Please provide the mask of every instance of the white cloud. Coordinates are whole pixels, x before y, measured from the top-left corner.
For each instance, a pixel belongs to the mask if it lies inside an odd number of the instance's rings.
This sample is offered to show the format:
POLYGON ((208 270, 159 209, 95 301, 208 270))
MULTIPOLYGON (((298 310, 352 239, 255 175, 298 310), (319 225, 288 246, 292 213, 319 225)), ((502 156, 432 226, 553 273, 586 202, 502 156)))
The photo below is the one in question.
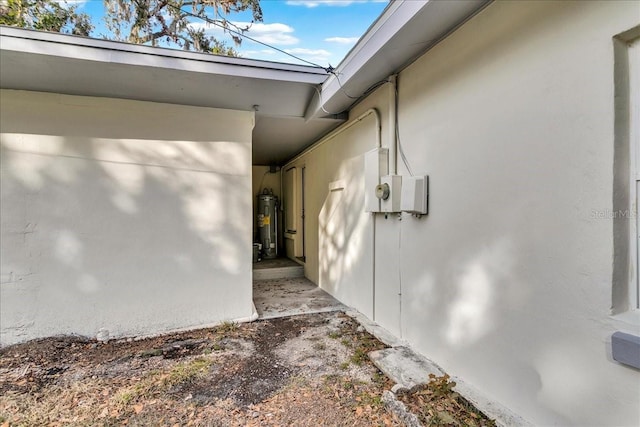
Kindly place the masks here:
POLYGON ((268 49, 264 49, 260 50, 245 50, 240 52, 240 56, 243 57, 254 57, 260 55, 273 55, 277 52, 276 51, 268 49))
POLYGON ((323 49, 318 49, 298 48, 294 48, 292 49, 286 49, 285 51, 292 54, 299 55, 316 55, 325 56, 327 57, 331 55, 331 53, 323 49))
MULTIPOLYGON (((292 6, 304 6, 308 8, 314 8, 320 6, 332 6, 345 7, 355 3, 365 3, 370 0, 289 0, 285 3, 292 6)), ((374 2, 387 2, 387 0, 371 0, 374 2)))
MULTIPOLYGON (((281 23, 271 23, 267 24, 263 23, 231 22, 232 24, 241 29, 248 28, 245 34, 250 37, 263 43, 274 45, 280 45, 287 46, 294 45, 299 43, 299 39, 292 35, 295 30, 291 26, 281 23)), ((206 33, 218 36, 223 34, 223 29, 204 22, 192 22, 190 26, 195 29, 204 29, 206 33)))
POLYGON ((246 34, 255 39, 266 44, 277 45, 293 45, 299 43, 299 39, 292 35, 294 29, 288 25, 280 23, 265 24, 263 23, 256 23, 252 24, 240 22, 234 22, 234 25, 243 28, 250 25, 250 27, 246 34))
POLYGON ((359 39, 359 37, 331 37, 329 38, 325 38, 324 41, 326 42, 344 44, 352 44, 356 43, 359 39))
MULTIPOLYGON (((302 61, 298 61, 284 53, 273 50, 265 49, 252 49, 240 49, 239 53, 241 57, 245 58, 282 63, 311 65, 302 61)), ((334 52, 328 51, 324 49, 294 48, 284 49, 285 52, 307 61, 313 62, 322 66, 327 66, 331 62, 336 60, 334 52)))
POLYGON ((304 59, 316 62, 327 62, 330 57, 332 56, 331 52, 324 49, 292 48, 294 49, 286 49, 285 51, 293 55, 298 56, 304 59))

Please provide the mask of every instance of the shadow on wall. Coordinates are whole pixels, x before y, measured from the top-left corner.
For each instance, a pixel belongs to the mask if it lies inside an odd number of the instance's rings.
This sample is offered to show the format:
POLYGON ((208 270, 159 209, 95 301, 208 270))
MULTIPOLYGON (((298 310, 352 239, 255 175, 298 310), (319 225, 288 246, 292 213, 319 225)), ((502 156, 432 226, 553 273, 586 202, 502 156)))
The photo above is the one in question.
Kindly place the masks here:
POLYGON ((406 138, 405 147, 415 169, 429 171, 433 180, 429 216, 419 225, 414 221, 402 221, 403 326, 410 341, 446 368, 510 403, 516 411, 540 423, 558 424, 637 421, 637 373, 610 362, 607 353, 615 321, 608 317, 611 288, 611 224, 589 218, 590 209, 611 206, 611 158, 606 136, 612 136, 613 119, 607 115, 613 105, 613 64, 601 58, 612 58, 611 39, 619 30, 601 31, 616 20, 601 20, 614 10, 601 4, 496 2, 401 74, 400 117, 405 135, 419 135, 424 143, 406 138), (586 64, 600 64, 589 73, 581 73, 586 64))
MULTIPOLYGON (((0 154, 2 159, 2 311, 3 343, 62 333, 94 335, 99 328, 106 327, 114 335, 141 335, 250 315, 250 213, 250 143, 202 142, 162 140, 96 138, 91 135, 70 137, 42 134, 29 134, 30 126, 22 128, 7 121, 3 125, 0 154)), ((103 134, 123 132, 117 129, 103 134)))
POLYGON ((532 250, 514 242, 520 237, 515 233, 508 233, 489 242, 468 239, 466 248, 456 250, 448 248, 444 250, 450 260, 424 260, 424 269, 415 283, 408 283, 404 300, 408 313, 404 316, 415 316, 416 312, 424 313, 420 323, 430 328, 412 329, 410 339, 415 341, 417 333, 429 342, 428 356, 441 363, 445 369, 453 369, 453 373, 500 396, 518 392, 509 409, 535 420, 534 414, 527 414, 525 402, 541 402, 544 406, 538 408, 536 417, 568 425, 573 423, 567 414, 576 411, 583 402, 601 400, 598 383, 602 384, 603 378, 597 379, 599 373, 583 374, 593 370, 589 360, 593 355, 584 353, 585 337, 574 331, 566 331, 564 325, 551 325, 552 320, 539 319, 554 308, 534 302, 529 277, 523 277, 519 271, 523 266, 522 255, 532 250), (523 314, 530 315, 529 327, 513 328, 514 319, 523 314), (444 269, 434 275, 439 261, 444 269))
POLYGON ((336 175, 341 178, 328 193, 318 216, 319 244, 319 267, 320 287, 328 291, 346 304, 352 306, 365 313, 370 313, 373 301, 371 264, 373 255, 372 251, 371 216, 364 212, 364 199, 363 156, 357 156, 342 163, 336 175))

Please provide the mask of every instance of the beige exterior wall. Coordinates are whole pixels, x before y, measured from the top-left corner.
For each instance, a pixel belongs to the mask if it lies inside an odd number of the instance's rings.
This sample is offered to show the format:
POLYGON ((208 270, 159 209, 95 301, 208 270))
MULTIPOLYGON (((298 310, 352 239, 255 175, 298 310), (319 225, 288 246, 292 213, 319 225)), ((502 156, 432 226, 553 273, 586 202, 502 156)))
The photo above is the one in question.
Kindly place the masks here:
MULTIPOLYGON (((614 250, 613 221, 592 214, 613 209, 614 121, 614 36, 640 24, 640 5, 636 2, 495 2, 401 73, 399 77, 399 120, 401 141, 413 171, 430 175, 430 214, 422 218, 375 215, 375 238, 371 218, 362 207, 362 153, 374 147, 374 123, 363 121, 294 162, 307 164, 310 186, 307 275, 332 294, 370 315, 366 303, 375 288, 374 320, 402 337, 450 373, 462 377, 486 395, 538 425, 640 425, 640 372, 611 361, 610 336, 616 329, 640 335, 640 324, 611 317, 614 250), (328 182, 343 178, 346 197, 335 203, 328 194, 328 182)), ((382 111, 383 145, 388 145, 388 89, 383 87, 353 110, 351 119, 372 106, 382 111)), ((398 171, 406 176, 407 170, 398 159, 398 171)))
POLYGON ((113 336, 140 336, 189 327, 198 327, 230 319, 248 318, 252 315, 251 288, 251 134, 254 122, 253 113, 120 100, 3 90, 0 97, 1 175, 1 259, 0 316, 2 345, 55 334, 76 334, 93 336, 103 327, 113 336))
MULTIPOLYGON (((344 303, 356 308, 373 319, 374 310, 373 279, 373 217, 364 211, 364 153, 377 147, 376 114, 371 114, 347 130, 324 140, 286 165, 283 170, 293 167, 305 168, 306 182, 304 192, 306 199, 306 234, 305 239, 306 251, 305 276, 344 303)), ((373 106, 378 106, 381 122, 386 126, 388 119, 388 110, 385 101, 388 97, 388 90, 382 88, 350 112, 350 118, 356 118, 373 106)), ((303 227, 298 223, 298 231, 303 227)))

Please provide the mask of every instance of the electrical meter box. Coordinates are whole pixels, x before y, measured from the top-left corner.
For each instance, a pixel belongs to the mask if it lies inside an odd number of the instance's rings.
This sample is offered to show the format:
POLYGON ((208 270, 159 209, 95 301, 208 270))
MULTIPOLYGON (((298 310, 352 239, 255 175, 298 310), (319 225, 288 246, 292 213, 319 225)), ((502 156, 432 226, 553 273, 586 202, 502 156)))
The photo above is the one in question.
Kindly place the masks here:
POLYGON ((401 210, 409 213, 421 215, 428 213, 428 175, 418 176, 404 177, 402 185, 401 210))
POLYGON ((388 189, 386 197, 381 198, 381 211, 386 213, 399 212, 401 211, 401 198, 402 176, 398 175, 386 175, 381 178, 381 185, 388 189))
POLYGON ((388 148, 377 148, 366 153, 364 157, 365 187, 365 212, 381 212, 381 200, 376 195, 376 189, 381 183, 381 178, 388 174, 388 148))

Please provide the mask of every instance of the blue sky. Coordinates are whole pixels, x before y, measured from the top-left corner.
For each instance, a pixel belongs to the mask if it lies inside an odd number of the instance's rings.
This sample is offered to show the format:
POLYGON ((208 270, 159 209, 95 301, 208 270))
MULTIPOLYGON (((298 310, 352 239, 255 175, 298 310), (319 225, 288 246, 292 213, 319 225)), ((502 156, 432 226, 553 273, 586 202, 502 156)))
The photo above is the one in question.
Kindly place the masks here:
MULTIPOLYGON (((358 39, 376 19, 387 5, 387 0, 261 0, 264 21, 260 23, 254 24, 247 34, 260 41, 269 44, 312 62, 325 66, 330 64, 335 67, 342 60, 358 39)), ((295 59, 257 43, 245 39, 237 49, 242 57, 289 63, 299 63, 295 59)), ((100 21, 104 13, 102 0, 90 0, 81 5, 82 9, 92 16, 96 29, 93 34, 96 38, 105 33, 104 26, 100 21)), ((250 20, 250 14, 231 15, 230 20, 241 24, 250 20)), ((216 28, 205 27, 207 31, 222 39, 226 37, 216 28)), ((207 25, 204 23, 195 23, 195 25, 207 25)))

